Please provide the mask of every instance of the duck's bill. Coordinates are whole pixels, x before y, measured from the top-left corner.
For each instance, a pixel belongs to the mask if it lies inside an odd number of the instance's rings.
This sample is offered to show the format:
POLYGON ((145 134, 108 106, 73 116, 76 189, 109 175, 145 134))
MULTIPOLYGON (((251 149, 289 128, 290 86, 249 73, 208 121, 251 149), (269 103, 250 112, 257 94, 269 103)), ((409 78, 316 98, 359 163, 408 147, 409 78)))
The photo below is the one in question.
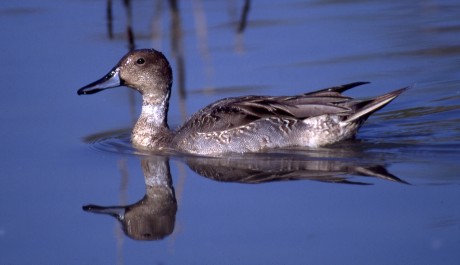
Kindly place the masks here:
POLYGON ((117 87, 122 85, 122 82, 119 76, 119 69, 115 68, 112 70, 106 75, 100 79, 90 84, 79 89, 77 92, 78 95, 91 94, 93 94, 109 88, 117 87))
POLYGON ((126 209, 124 208, 126 207, 118 206, 111 206, 107 207, 95 205, 86 205, 81 208, 85 211, 100 214, 105 214, 113 216, 119 219, 123 219, 124 214, 126 209))

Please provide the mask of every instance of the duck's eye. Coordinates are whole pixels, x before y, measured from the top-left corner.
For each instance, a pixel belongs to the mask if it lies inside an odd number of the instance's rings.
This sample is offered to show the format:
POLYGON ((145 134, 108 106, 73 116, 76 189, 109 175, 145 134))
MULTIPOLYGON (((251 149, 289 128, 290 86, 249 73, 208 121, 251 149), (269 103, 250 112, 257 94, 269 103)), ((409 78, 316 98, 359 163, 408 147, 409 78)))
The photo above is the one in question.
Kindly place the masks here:
POLYGON ((145 62, 144 58, 141 58, 137 59, 136 63, 137 61, 137 64, 141 65, 145 63, 145 62))

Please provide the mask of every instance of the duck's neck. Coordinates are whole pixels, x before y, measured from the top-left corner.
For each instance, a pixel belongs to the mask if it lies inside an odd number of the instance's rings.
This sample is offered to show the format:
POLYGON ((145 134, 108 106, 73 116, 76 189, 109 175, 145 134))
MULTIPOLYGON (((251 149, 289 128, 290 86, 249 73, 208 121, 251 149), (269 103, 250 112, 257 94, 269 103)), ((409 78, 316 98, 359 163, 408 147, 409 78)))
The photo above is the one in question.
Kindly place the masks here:
POLYGON ((157 99, 159 98, 153 95, 144 95, 142 109, 140 116, 133 129, 132 138, 133 145, 139 148, 146 149, 161 149, 168 146, 172 137, 172 133, 169 128, 167 122, 167 115, 169 103, 169 95, 162 99, 157 99))

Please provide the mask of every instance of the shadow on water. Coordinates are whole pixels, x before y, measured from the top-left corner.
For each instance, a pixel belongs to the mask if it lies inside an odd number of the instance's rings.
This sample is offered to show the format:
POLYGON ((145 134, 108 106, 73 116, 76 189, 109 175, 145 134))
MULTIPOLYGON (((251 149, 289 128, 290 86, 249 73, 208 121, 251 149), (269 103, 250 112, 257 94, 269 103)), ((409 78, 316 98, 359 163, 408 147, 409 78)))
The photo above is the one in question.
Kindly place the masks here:
MULTIPOLYGON (((328 183, 363 185, 370 185, 372 182, 356 181, 352 179, 356 176, 369 177, 406 184, 407 183, 387 171, 384 166, 346 159, 350 154, 344 154, 344 160, 337 159, 337 150, 330 150, 330 152, 322 152, 323 157, 319 160, 318 155, 309 159, 302 155, 288 157, 277 154, 254 154, 216 158, 212 157, 186 156, 175 157, 188 165, 191 170, 204 177, 219 182, 249 184, 258 184, 281 181, 307 180, 328 183), (335 158, 330 159, 333 153, 335 158)), ((144 175, 145 185, 145 195, 137 202, 129 205, 117 206, 102 206, 93 204, 82 206, 84 211, 93 213, 110 215, 116 218, 121 224, 123 232, 129 237, 135 240, 159 240, 163 239, 172 233, 174 229, 178 206, 169 165, 169 157, 164 155, 153 155, 141 156, 141 167, 144 175)))

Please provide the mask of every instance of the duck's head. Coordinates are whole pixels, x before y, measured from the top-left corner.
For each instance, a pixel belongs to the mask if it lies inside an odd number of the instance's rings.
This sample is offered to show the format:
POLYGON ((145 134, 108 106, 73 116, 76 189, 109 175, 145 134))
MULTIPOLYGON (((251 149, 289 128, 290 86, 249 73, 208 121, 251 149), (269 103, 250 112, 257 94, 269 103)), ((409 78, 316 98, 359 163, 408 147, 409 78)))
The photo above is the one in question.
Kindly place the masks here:
POLYGON ((169 95, 169 91, 172 83, 172 70, 168 61, 162 53, 153 49, 141 49, 128 52, 109 73, 100 79, 78 90, 78 95, 91 94, 110 88, 121 86, 126 86, 137 90, 143 95, 149 95, 160 98, 169 95))

